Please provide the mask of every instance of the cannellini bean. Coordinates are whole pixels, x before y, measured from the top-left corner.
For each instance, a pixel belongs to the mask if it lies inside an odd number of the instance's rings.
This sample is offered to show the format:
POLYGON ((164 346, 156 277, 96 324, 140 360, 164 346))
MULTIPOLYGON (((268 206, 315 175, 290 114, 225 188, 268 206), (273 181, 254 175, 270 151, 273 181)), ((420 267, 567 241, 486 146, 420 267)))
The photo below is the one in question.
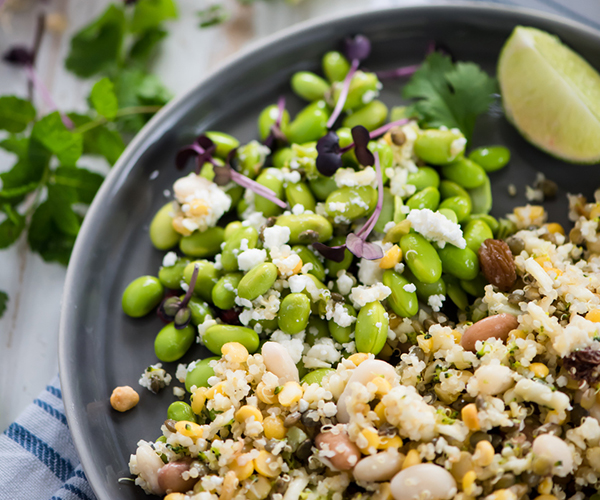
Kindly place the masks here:
POLYGON ((361 456, 359 448, 351 441, 342 425, 338 425, 331 430, 318 434, 315 439, 315 445, 321 451, 325 450, 331 452, 325 456, 337 470, 343 471, 352 470, 357 463, 361 456))
POLYGON ((391 491, 395 500, 420 500, 426 498, 429 500, 446 500, 452 498, 457 492, 457 488, 456 481, 448 471, 442 467, 431 463, 424 463, 407 468, 395 475, 391 482, 391 491))
POLYGON ((144 479, 155 495, 163 495, 165 492, 160 485, 158 479, 159 471, 165 464, 149 444, 143 444, 138 447, 136 453, 137 465, 139 472, 139 476, 144 479))
POLYGON ((532 450, 534 457, 539 457, 547 459, 552 468, 552 474, 562 477, 564 477, 571 473, 573 469, 573 459, 571 451, 567 444, 561 439, 551 434, 544 434, 537 437, 534 441, 532 446, 532 450))
POLYGON ((378 482, 390 480, 394 475, 400 471, 405 458, 404 454, 398 453, 396 449, 365 457, 358 462, 353 471, 354 478, 358 481, 373 481, 378 482))
POLYGON ((299 373, 295 363, 286 349, 280 344, 276 342, 266 342, 262 347, 261 351, 264 361, 267 370, 273 373, 279 377, 279 382, 282 386, 287 382, 292 381, 299 382, 299 373))
POLYGON ((158 484, 165 492, 185 492, 193 488, 193 486, 198 480, 198 478, 183 479, 182 474, 190 469, 190 465, 188 461, 178 461, 165 464, 158 472, 158 484))
POLYGON ((482 319, 465 330, 461 339, 461 345, 466 350, 475 351, 475 345, 477 341, 484 341, 491 338, 495 338, 505 341, 510 331, 518 327, 518 322, 516 317, 507 313, 502 313, 482 319))
POLYGON ((482 365, 475 371, 474 376, 469 382, 469 387, 476 385, 477 393, 484 395, 495 395, 503 393, 511 387, 514 383, 512 376, 512 370, 506 366, 497 364, 482 365))
POLYGON ((367 360, 363 362, 355 369, 338 400, 337 409, 337 418, 339 422, 348 423, 350 418, 346 408, 346 401, 350 394, 351 385, 357 382, 366 385, 376 376, 384 376, 390 383, 396 379, 397 375, 392 365, 384 361, 383 360, 367 360))

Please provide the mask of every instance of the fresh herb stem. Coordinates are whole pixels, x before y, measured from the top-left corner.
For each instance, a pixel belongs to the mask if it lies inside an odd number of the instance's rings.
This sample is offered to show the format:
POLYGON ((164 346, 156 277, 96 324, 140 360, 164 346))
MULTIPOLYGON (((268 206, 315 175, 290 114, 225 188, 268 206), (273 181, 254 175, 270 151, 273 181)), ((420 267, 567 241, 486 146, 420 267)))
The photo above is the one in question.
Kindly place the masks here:
MULTIPOLYGON (((122 117, 140 114, 148 114, 155 113, 160 110, 163 106, 155 105, 151 105, 147 106, 134 106, 120 109, 117 113, 115 117, 122 117)), ((106 117, 100 116, 94 120, 74 129, 73 132, 78 133, 85 133, 97 127, 107 124, 109 121, 106 117)))

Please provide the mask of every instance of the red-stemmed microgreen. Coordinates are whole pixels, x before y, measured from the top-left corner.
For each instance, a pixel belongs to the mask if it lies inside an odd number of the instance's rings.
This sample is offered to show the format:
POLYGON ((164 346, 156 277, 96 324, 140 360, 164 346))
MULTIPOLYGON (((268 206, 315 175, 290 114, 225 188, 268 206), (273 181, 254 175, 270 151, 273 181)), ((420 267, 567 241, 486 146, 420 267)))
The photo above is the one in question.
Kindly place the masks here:
POLYGON ((403 78, 401 77, 411 76, 418 70, 421 65, 419 63, 414 65, 410 65, 390 70, 384 70, 375 72, 376 76, 381 80, 388 79, 403 78))
POLYGON ((181 170, 185 167, 190 158, 196 157, 196 174, 200 175, 203 165, 207 162, 211 163, 214 167, 218 164, 212 155, 216 150, 216 145, 205 135, 200 135, 195 139, 193 143, 179 150, 176 155, 175 162, 177 168, 181 170))
POLYGON ((270 132, 263 142, 263 144, 272 149, 273 144, 278 140, 282 142, 287 142, 287 138, 281 129, 281 125, 285 109, 285 103, 286 105, 285 97, 281 96, 278 100, 278 114, 277 118, 275 122, 271 127, 270 132))
POLYGON ((185 328, 190 323, 192 315, 191 310, 188 305, 192 297, 198 276, 199 270, 199 265, 195 264, 188 288, 183 299, 177 296, 174 296, 164 299, 160 306, 158 312, 161 317, 168 321, 173 321, 176 329, 180 330, 185 328))

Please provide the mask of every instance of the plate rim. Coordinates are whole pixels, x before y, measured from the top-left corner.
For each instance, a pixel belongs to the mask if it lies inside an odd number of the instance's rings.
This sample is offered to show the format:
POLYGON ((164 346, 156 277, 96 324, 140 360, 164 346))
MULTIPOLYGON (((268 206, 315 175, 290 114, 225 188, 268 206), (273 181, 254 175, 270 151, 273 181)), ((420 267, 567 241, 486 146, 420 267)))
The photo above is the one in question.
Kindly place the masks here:
POLYGON ((80 417, 84 416, 84 411, 75 405, 75 389, 69 361, 71 354, 69 342, 73 319, 72 311, 77 302, 76 287, 76 269, 80 267, 86 246, 85 242, 94 230, 94 220, 100 216, 104 198, 117 186, 120 177, 130 162, 142 151, 141 146, 154 134, 160 131, 162 121, 174 113, 206 83, 226 73, 229 68, 278 42, 335 22, 345 22, 364 15, 381 15, 406 11, 428 11, 433 9, 444 8, 457 12, 512 14, 530 20, 541 20, 565 26, 575 31, 600 39, 600 30, 570 18, 532 8, 494 3, 474 0, 434 0, 426 3, 422 0, 409 0, 401 5, 376 7, 360 7, 311 19, 305 20, 249 43, 246 47, 225 58, 222 62, 209 71, 188 90, 172 100, 153 116, 128 145, 103 182, 86 215, 75 243, 67 270, 63 292, 58 335, 58 362, 61 391, 69 430, 82 467, 92 490, 99 500, 110 500, 102 487, 104 480, 99 470, 94 466, 93 453, 85 446, 83 429, 79 427, 80 417))

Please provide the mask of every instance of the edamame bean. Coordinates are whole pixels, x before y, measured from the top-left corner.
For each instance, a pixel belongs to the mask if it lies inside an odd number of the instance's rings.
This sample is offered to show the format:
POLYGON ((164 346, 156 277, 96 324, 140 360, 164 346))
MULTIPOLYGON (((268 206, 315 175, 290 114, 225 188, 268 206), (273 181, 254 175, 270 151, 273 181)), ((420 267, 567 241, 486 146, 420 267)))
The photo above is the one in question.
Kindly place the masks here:
POLYGON ((240 281, 244 273, 234 272, 225 275, 221 277, 212 290, 212 302, 218 309, 227 310, 233 308, 235 304, 236 292, 240 281))
POLYGON ((484 240, 489 239, 493 239, 493 233, 489 226, 482 220, 471 220, 465 227, 463 231, 463 236, 467 243, 467 247, 471 249, 473 252, 477 253, 484 240))
POLYGON ((444 282, 446 283, 446 291, 448 296, 452 301, 459 309, 465 311, 469 304, 468 298, 464 290, 461 288, 459 280, 453 276, 445 274, 447 275, 443 275, 444 282))
POLYGON ((259 338, 257 333, 252 329, 240 326, 228 325, 223 324, 219 325, 213 325, 206 330, 202 337, 202 341, 207 348, 213 353, 217 355, 221 355, 221 349, 223 345, 229 342, 237 342, 241 344, 252 354, 258 350, 259 346, 259 338))
POLYGON ((470 295, 477 297, 483 297, 485 294, 485 287, 488 283, 486 279, 480 274, 471 280, 460 280, 460 284, 463 289, 470 295))
POLYGON ((176 262, 173 266, 161 267, 158 274, 158 277, 161 283, 167 288, 174 290, 181 289, 181 282, 183 278, 183 272, 186 266, 189 264, 190 260, 185 258, 178 258, 176 262))
POLYGON ((398 222, 394 227, 387 231, 383 241, 393 243, 399 243, 401 238, 409 233, 411 229, 411 222, 404 220, 398 222))
POLYGON ((438 212, 446 217, 446 218, 455 223, 458 223, 458 218, 455 211, 448 208, 438 208, 438 212))
POLYGON ((159 279, 153 276, 142 276, 131 282, 123 292, 121 304, 123 310, 128 316, 137 318, 144 316, 156 308, 163 298, 164 289, 162 284, 159 279))
POLYGON ((307 247, 303 245, 296 245, 292 247, 292 251, 295 252, 302 260, 304 266, 309 263, 312 264, 312 269, 307 272, 311 274, 321 281, 324 281, 326 277, 325 270, 323 264, 315 254, 307 247))
POLYGON ((191 235, 182 237, 179 244, 181 251, 186 255, 193 257, 202 258, 211 257, 217 254, 221 249, 221 245, 224 240, 224 229, 220 227, 216 226, 215 227, 211 227, 202 232, 198 231, 193 232, 191 235))
POLYGON ((468 190, 469 195, 472 202, 472 213, 479 214, 488 214, 492 207, 492 197, 491 184, 489 178, 486 176, 483 184, 476 188, 468 190))
POLYGON ((444 272, 454 276, 462 280, 470 280, 475 278, 479 272, 479 263, 477 255, 468 247, 461 249, 447 242, 444 248, 438 249, 438 254, 441 260, 444 272))
POLYGON ((209 387, 208 379, 214 375, 214 370, 210 365, 210 361, 218 361, 221 357, 211 357, 200 360, 196 363, 193 369, 187 372, 185 383, 186 390, 192 393, 192 387, 209 387))
POLYGON ((276 281, 278 274, 277 268, 273 263, 265 262, 264 263, 258 264, 245 274, 238 285, 238 295, 242 298, 249 300, 254 300, 268 291, 276 281))
POLYGON ((439 206, 440 209, 449 209, 455 212, 457 219, 459 223, 463 221, 471 212, 471 199, 467 196, 468 197, 457 196, 444 199, 439 206))
POLYGON ((290 143, 302 144, 307 142, 316 141, 326 134, 327 130, 327 122, 331 112, 325 101, 321 100, 312 103, 303 109, 287 127, 282 127, 283 131, 290 143))
POLYGON ((196 334, 196 330, 193 326, 189 325, 182 329, 176 329, 174 323, 170 323, 163 327, 156 336, 154 346, 156 355, 159 360, 165 362, 173 362, 184 356, 194 342, 196 334))
MULTIPOLYGON (((325 260, 325 266, 328 271, 328 276, 331 278, 337 278, 339 271, 346 270, 349 268, 353 261, 354 257, 350 251, 346 249, 344 252, 344 256, 343 260, 339 263, 328 259, 325 260)), ((345 243, 345 236, 336 236, 331 240, 330 245, 333 246, 337 246, 341 245, 345 243)))
POLYGON ((414 153, 427 163, 435 165, 445 165, 455 160, 464 153, 465 146, 467 142, 462 133, 452 130, 427 129, 420 132, 414 144, 414 153))
MULTIPOLYGON (((258 128, 261 141, 264 141, 270 134, 272 126, 275 124, 279 117, 280 113, 278 105, 274 104, 265 108, 260 114, 258 120, 258 128)), ((284 109, 281 121, 281 130, 285 129, 289 124, 290 116, 288 111, 284 109)))
POLYGON ((477 164, 465 158, 461 158, 448 165, 443 165, 441 171, 443 176, 466 189, 472 189, 480 186, 484 183, 487 176, 484 170, 477 164))
POLYGON ((418 311, 418 301, 416 291, 409 291, 412 287, 410 281, 400 274, 390 269, 383 272, 383 284, 387 286, 391 289, 391 295, 387 298, 389 306, 398 316, 405 317, 413 317, 418 311))
POLYGON ((305 294, 311 301, 311 311, 315 314, 321 316, 325 316, 327 302, 331 296, 331 292, 326 285, 311 274, 305 275, 311 280, 318 291, 318 295, 314 297, 314 291, 309 291, 305 288, 301 293, 305 294))
POLYGON ((317 339, 329 337, 329 333, 328 322, 320 317, 312 314, 309 318, 308 324, 306 329, 306 333, 305 342, 312 346, 317 339))
POLYGON ((319 215, 306 213, 297 215, 283 215, 278 217, 275 225, 287 227, 290 229, 289 245, 302 244, 307 244, 312 242, 311 237, 306 235, 306 231, 314 231, 318 236, 318 241, 325 242, 331 238, 333 230, 331 223, 324 217, 319 215))
MULTIPOLYGON (((284 194, 283 180, 282 180, 280 171, 273 168, 269 168, 262 171, 256 180, 256 182, 272 190, 279 199, 283 198, 284 194)), ((257 212, 261 212, 266 218, 280 214, 283 209, 273 202, 259 195, 255 195, 254 202, 255 208, 257 212)))
POLYGON ((174 230, 172 223, 173 219, 171 215, 174 212, 173 205, 170 201, 158 211, 150 224, 149 233, 152 244, 159 250, 168 250, 172 248, 178 243, 182 236, 181 234, 174 230))
POLYGON ((377 355, 383 348, 387 339, 388 325, 388 316, 382 304, 378 301, 373 301, 362 307, 358 313, 355 330, 355 338, 356 348, 358 352, 371 353, 377 355))
POLYGON ((500 146, 490 146, 488 147, 481 147, 474 150, 469 154, 469 159, 481 166, 486 172, 494 172, 504 167, 510 160, 510 152, 506 147, 500 146))
POLYGON ((440 279, 442 271, 442 263, 435 249, 424 237, 419 234, 407 234, 400 239, 400 245, 407 265, 417 279, 425 283, 434 283, 440 279))
POLYGON ((350 63, 340 52, 334 51, 330 51, 323 56, 322 63, 323 72, 330 82, 341 82, 346 76, 350 68, 350 63))
POLYGON ((441 180, 439 188, 442 200, 452 197, 459 196, 467 198, 469 195, 467 191, 463 188, 454 182, 447 180, 441 180))
POLYGON ((241 228, 244 227, 241 221, 232 221, 226 225, 224 232, 224 239, 226 240, 230 239, 235 232, 241 228))
POLYGON ((309 184, 312 192, 319 201, 324 201, 331 193, 337 189, 337 185, 333 177, 328 177, 320 175, 314 178, 309 179, 309 184))
POLYGON ((463 221, 463 225, 467 224, 473 220, 481 220, 485 222, 490 228, 495 236, 498 230, 499 226, 498 221, 492 216, 488 214, 472 214, 463 221))
MULTIPOLYGON (((346 100, 343 107, 343 111, 356 110, 364 106, 378 94, 381 85, 374 73, 368 73, 358 70, 353 76, 349 88, 346 100)), ((332 88, 333 97, 332 102, 337 102, 341 93, 342 88, 342 84, 336 83, 332 88)))
POLYGON ((228 134, 222 132, 214 131, 209 131, 204 134, 215 144, 216 148, 214 155, 222 159, 226 159, 230 151, 235 148, 239 147, 240 143, 238 139, 228 134))
POLYGON ((394 160, 394 153, 392 149, 389 144, 382 139, 377 140, 373 140, 368 143, 368 148, 373 154, 378 153, 379 157, 384 185, 389 178, 386 173, 387 169, 392 168, 394 160))
POLYGON ((224 272, 231 272, 239 269, 238 265, 237 256, 239 253, 243 241, 248 249, 253 249, 257 246, 259 236, 257 230, 250 226, 242 227, 235 231, 226 239, 221 256, 221 262, 224 272))
POLYGON ((389 188, 384 188, 383 206, 379 217, 375 225, 374 229, 379 232, 384 232, 384 229, 387 224, 388 223, 394 220, 396 201, 396 196, 392 194, 389 188))
POLYGON ((416 209, 428 209, 435 211, 439 205, 440 199, 440 194, 436 187, 428 187, 416 193, 407 200, 406 204, 411 210, 416 209))
POLYGON ((358 109, 353 113, 345 118, 342 123, 344 127, 353 128, 354 126, 361 125, 368 129, 366 130, 373 131, 385 123, 388 113, 388 108, 384 103, 378 100, 373 100, 364 106, 358 109))
POLYGON ((300 205, 304 207, 305 210, 315 211, 316 205, 316 201, 310 189, 306 183, 302 182, 290 183, 285 187, 285 193, 287 201, 292 208, 296 205, 300 205))
MULTIPOLYGON (((193 296, 188 303, 188 307, 190 308, 192 317, 191 322, 196 326, 203 323, 207 316, 213 316, 213 312, 210 307, 207 303, 193 296)), ((184 296, 182 296, 181 299, 182 301, 184 296)))
POLYGON ((407 179, 407 183, 415 186, 418 192, 428 187, 432 187, 437 188, 440 186, 440 179, 439 175, 436 170, 430 167, 420 167, 417 172, 409 173, 407 179))
POLYGON ((171 403, 167 411, 167 418, 172 420, 179 421, 185 421, 196 422, 196 417, 190 405, 182 401, 176 401, 171 403))
POLYGON ((183 273, 184 281, 189 285, 196 264, 199 268, 199 270, 194 291, 193 292, 205 300, 210 301, 212 300, 212 290, 219 278, 219 273, 215 268, 213 263, 205 260, 201 260, 197 261, 193 261, 186 266, 183 273))
POLYGON ((278 317, 278 324, 280 329, 286 334, 293 335, 298 333, 306 328, 311 311, 311 304, 310 300, 305 294, 299 293, 289 293, 281 302, 278 317))
MULTIPOLYGON (((342 326, 335 322, 333 318, 328 321, 328 326, 329 332, 332 338, 337 342, 343 344, 350 342, 351 338, 352 328, 352 324, 346 326, 342 326)), ((351 305, 347 304, 343 304, 344 309, 349 316, 356 318, 357 316, 356 310, 351 305)))
POLYGON ((286 166, 289 166, 290 162, 295 156, 294 152, 291 148, 287 147, 285 148, 281 148, 274 152, 271 158, 272 160, 273 167, 278 168, 282 168, 286 166))
POLYGON ((372 186, 361 186, 353 187, 345 186, 332 192, 327 198, 325 205, 325 212, 330 219, 343 218, 352 221, 365 216, 375 208, 377 201, 377 192, 372 186))
POLYGON ((267 155, 269 151, 265 146, 255 140, 254 140, 241 147, 237 150, 238 165, 241 173, 246 176, 252 179, 256 177, 263 166, 267 155))
POLYGON ((424 302, 428 302, 429 297, 433 295, 446 295, 446 284, 441 276, 435 283, 425 283, 419 280, 411 273, 409 269, 405 269, 403 275, 411 282, 415 285, 418 298, 424 302))
POLYGON ((309 372, 301 379, 301 385, 305 383, 309 385, 316 384, 320 385, 325 377, 330 374, 335 372, 335 370, 331 368, 321 368, 309 372))
POLYGON ((330 89, 330 84, 322 78, 314 73, 306 71, 301 71, 294 74, 291 79, 291 86, 293 91, 300 97, 308 101, 315 101, 320 99, 324 99, 325 95, 330 89))
POLYGON ((229 186, 225 187, 225 192, 230 196, 231 200, 231 204, 230 209, 227 211, 230 212, 237 208, 237 206, 243 195, 245 190, 242 186, 235 184, 231 183, 229 186))

